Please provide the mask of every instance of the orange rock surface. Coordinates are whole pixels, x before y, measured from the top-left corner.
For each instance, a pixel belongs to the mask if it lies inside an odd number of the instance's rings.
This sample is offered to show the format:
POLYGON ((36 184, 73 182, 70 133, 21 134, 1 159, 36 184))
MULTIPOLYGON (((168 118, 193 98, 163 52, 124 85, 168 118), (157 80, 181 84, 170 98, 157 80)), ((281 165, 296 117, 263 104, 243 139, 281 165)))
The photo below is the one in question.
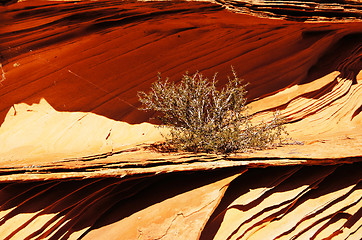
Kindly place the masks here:
POLYGON ((156 1, 136 2, 107 0, 91 1, 56 1, 34 0, 0 5, 0 239, 290 239, 359 239, 362 234, 361 166, 362 152, 362 39, 361 4, 357 1, 342 1, 333 3, 286 1, 232 1, 204 2, 156 1), (146 91, 159 73, 177 82, 185 71, 194 72, 198 70, 210 78, 217 72, 220 86, 226 81, 233 65, 239 76, 248 82, 248 106, 256 121, 268 119, 277 108, 287 120, 287 129, 296 144, 269 150, 232 155, 227 158, 211 154, 161 153, 150 150, 148 144, 163 140, 160 130, 152 119, 152 114, 138 110, 137 91, 146 91))

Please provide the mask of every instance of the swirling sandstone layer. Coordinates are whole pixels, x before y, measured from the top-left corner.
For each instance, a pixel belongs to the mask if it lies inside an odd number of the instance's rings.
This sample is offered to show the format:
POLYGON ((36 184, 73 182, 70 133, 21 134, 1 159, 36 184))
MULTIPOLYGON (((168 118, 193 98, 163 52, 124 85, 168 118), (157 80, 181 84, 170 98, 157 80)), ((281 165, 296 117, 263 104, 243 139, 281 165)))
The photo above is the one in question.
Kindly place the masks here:
POLYGON ((362 5, 360 0, 332 0, 328 1, 318 0, 297 1, 281 0, 273 1, 263 0, 215 0, 228 8, 229 8, 239 12, 245 12, 266 17, 279 17, 292 20, 303 21, 307 20, 310 21, 317 21, 324 20, 322 21, 345 20, 350 20, 361 19, 362 15, 362 5))
POLYGON ((222 239, 332 239, 359 239, 361 232, 361 181, 360 177, 361 163, 340 166, 285 166, 262 168, 238 168, 203 172, 179 173, 119 178, 95 178, 80 180, 56 180, 28 182, 14 182, 2 185, 0 191, 1 197, 0 204, 1 208, 0 235, 2 239, 222 239))
POLYGON ((330 4, 320 1, 255 1, 195 2, 55 1, 35 1, 20 2, 0 7, 0 239, 307 239, 360 239, 362 226, 361 209, 362 101, 362 28, 360 2, 341 1, 330 4), (248 102, 255 121, 268 119, 277 108, 288 121, 287 128, 295 144, 270 150, 239 154, 226 159, 215 155, 178 153, 168 154, 151 151, 146 145, 163 139, 157 127, 151 123, 152 114, 138 111, 137 91, 147 90, 159 72, 176 82, 185 71, 194 72, 198 70, 209 77, 218 72, 220 86, 227 80, 231 64, 248 83, 248 102))

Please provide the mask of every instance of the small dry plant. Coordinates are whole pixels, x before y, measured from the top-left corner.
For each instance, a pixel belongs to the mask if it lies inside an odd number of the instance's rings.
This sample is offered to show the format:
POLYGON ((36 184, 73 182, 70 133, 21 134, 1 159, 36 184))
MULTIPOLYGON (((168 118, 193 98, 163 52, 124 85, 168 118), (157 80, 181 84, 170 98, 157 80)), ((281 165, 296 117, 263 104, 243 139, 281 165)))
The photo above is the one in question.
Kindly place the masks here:
POLYGON ((218 90, 216 86, 216 76, 210 81, 198 72, 192 75, 186 73, 179 84, 169 81, 169 79, 163 80, 159 74, 158 79, 151 87, 151 91, 147 93, 143 92, 138 92, 139 101, 143 104, 142 110, 149 110, 158 112, 157 118, 161 120, 163 125, 170 128, 170 134, 166 138, 166 145, 170 148, 194 152, 220 153, 227 154, 239 151, 245 151, 253 148, 264 149, 275 145, 276 141, 281 142, 284 131, 283 121, 276 113, 271 121, 257 124, 252 124, 246 108, 246 93, 245 86, 239 78, 233 68, 233 78, 229 78, 228 82, 222 89, 218 90))

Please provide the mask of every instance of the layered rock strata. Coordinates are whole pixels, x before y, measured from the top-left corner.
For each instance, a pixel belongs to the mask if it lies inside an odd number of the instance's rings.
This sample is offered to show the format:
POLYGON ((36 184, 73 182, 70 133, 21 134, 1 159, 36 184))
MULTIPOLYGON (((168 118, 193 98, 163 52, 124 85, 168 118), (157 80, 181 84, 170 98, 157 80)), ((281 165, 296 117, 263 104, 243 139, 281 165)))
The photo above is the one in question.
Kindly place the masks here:
POLYGON ((326 21, 343 20, 352 20, 361 19, 362 15, 362 6, 361 1, 357 0, 347 1, 342 0, 330 1, 324 1, 318 0, 314 1, 310 0, 306 1, 296 1, 282 0, 278 1, 258 0, 215 0, 219 3, 237 12, 245 12, 265 17, 279 17, 292 20, 303 21, 307 20, 310 21, 318 21, 322 20, 326 21))
POLYGON ((361 232, 361 163, 326 166, 285 166, 262 168, 250 168, 240 167, 221 170, 172 173, 166 174, 100 178, 92 178, 81 180, 21 181, 1 184, 0 193, 0 235, 2 239, 223 239, 359 239, 361 232))
POLYGON ((361 216, 362 104, 362 39, 361 6, 358 1, 304 1, 220 1, 216 3, 202 2, 48 1, 22 1, 0 7, 0 239, 307 239, 360 239, 362 228, 361 216), (185 71, 194 72, 198 70, 210 78, 218 71, 220 87, 231 73, 231 64, 248 83, 248 106, 255 121, 267 120, 277 108, 287 120, 287 128, 292 138, 290 145, 264 151, 254 151, 224 157, 210 154, 160 153, 150 148, 150 144, 164 140, 150 113, 138 111, 137 91, 147 90, 159 72, 177 82, 185 71))

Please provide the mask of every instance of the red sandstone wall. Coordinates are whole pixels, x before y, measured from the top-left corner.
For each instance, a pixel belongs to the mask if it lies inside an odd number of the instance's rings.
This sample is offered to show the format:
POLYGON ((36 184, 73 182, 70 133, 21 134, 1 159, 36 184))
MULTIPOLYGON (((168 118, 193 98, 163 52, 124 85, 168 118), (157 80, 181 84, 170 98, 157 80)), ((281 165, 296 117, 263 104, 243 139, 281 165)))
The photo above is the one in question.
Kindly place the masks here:
POLYGON ((362 41, 361 8, 358 2, 339 1, 338 5, 318 4, 308 1, 306 11, 300 2, 279 1, 272 5, 261 1, 253 5, 242 2, 220 2, 216 4, 201 2, 150 2, 82 1, 78 2, 27 1, 0 7, 0 210, 0 239, 276 239, 359 239, 362 234, 361 209, 361 149, 362 41), (289 122, 288 127, 293 135, 306 145, 289 146, 262 153, 250 153, 224 160, 213 156, 167 155, 145 151, 136 144, 158 139, 151 124, 130 125, 126 123, 149 122, 152 114, 139 111, 136 93, 149 87, 159 72, 176 82, 186 70, 193 72, 198 70, 210 77, 217 71, 221 86, 232 66, 248 83, 248 101, 256 119, 268 116, 267 110, 280 109, 289 122), (305 166, 301 164, 317 165, 326 164, 331 166, 305 166), (278 19, 256 17, 263 15, 278 19), (269 166, 290 164, 294 166, 269 166))

